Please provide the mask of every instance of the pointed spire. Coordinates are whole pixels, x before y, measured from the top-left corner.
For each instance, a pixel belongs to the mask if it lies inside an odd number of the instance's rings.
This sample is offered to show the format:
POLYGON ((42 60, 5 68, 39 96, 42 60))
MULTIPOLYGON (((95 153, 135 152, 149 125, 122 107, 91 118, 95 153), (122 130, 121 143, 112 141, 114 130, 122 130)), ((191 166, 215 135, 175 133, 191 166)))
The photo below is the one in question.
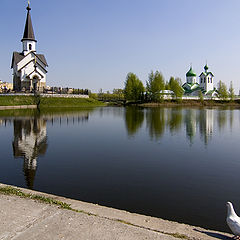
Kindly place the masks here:
POLYGON ((208 68, 209 70, 207 63, 206 64, 204 68, 204 69, 207 74, 208 68))
POLYGON ((27 40, 31 40, 36 42, 35 36, 34 33, 32 23, 30 12, 31 10, 29 1, 28 0, 28 5, 26 9, 27 9, 28 13, 27 12, 27 17, 25 27, 24 33, 22 41, 27 40))
POLYGON ((31 10, 30 5, 30 1, 28 1, 28 5, 26 9, 29 11, 31 10))

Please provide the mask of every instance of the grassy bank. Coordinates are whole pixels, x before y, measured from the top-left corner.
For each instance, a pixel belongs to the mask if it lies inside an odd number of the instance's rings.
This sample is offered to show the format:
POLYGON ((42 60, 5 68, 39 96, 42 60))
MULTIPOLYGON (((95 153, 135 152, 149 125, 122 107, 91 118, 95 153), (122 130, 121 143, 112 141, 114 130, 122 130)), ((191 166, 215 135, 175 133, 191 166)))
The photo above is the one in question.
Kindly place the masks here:
MULTIPOLYGON (((40 100, 40 104, 40 108, 72 108, 87 107, 104 106, 104 104, 94 99, 88 98, 90 99, 80 98, 65 98, 45 97, 41 97, 40 100)), ((39 101, 36 97, 32 96, 0 96, 0 106, 10 106, 31 105, 36 105, 39 101)))
POLYGON ((240 100, 228 101, 223 101, 209 100, 205 100, 201 102, 200 100, 186 100, 178 101, 173 100, 169 101, 164 101, 161 103, 144 103, 136 104, 143 107, 158 107, 165 106, 163 107, 180 106, 184 106, 188 107, 192 106, 205 107, 240 107, 240 100))
POLYGON ((35 105, 36 103, 35 97, 33 96, 0 96, 0 106, 11 106, 28 105, 35 105))
POLYGON ((90 98, 58 98, 52 97, 54 98, 50 98, 43 97, 40 101, 40 108, 72 108, 85 107, 83 108, 99 106, 104 106, 105 104, 94 99, 90 98))

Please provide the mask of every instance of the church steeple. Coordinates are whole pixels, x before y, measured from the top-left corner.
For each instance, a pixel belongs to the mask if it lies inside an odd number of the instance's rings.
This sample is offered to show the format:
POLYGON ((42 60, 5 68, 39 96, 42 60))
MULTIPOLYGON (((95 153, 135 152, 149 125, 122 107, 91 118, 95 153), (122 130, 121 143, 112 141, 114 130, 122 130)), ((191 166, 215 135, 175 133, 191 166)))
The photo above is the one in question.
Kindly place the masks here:
POLYGON ((34 32, 32 24, 31 15, 30 13, 31 9, 30 4, 28 1, 27 12, 28 10, 27 15, 26 22, 23 37, 23 39, 21 40, 23 44, 23 51, 24 55, 31 51, 36 51, 36 44, 37 40, 35 38, 34 32))
POLYGON ((28 5, 26 9, 27 9, 28 13, 27 12, 27 17, 26 21, 25 28, 22 41, 27 40, 31 40, 36 42, 36 41, 33 29, 31 17, 30 10, 31 12, 30 4, 28 1, 28 5))

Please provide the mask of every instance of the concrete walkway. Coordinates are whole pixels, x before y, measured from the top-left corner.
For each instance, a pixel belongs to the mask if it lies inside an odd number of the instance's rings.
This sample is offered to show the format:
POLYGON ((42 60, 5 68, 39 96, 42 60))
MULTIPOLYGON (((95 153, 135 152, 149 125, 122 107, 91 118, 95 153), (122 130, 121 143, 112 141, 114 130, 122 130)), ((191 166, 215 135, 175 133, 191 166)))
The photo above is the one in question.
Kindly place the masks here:
MULTIPOLYGON (((8 195, 0 194, 0 239, 22 239, 26 240, 39 239, 43 240, 47 239, 56 240, 62 239, 81 240, 121 240, 125 239, 130 240, 150 240, 160 239, 165 240, 188 239, 196 240, 229 239, 232 235, 213 231, 178 223, 167 221, 161 219, 140 215, 87 203, 32 191, 19 188, 23 193, 36 195, 57 200, 71 205, 72 210, 61 209, 57 206, 44 203, 34 200, 13 195, 8 195), (75 209, 82 212, 74 211, 75 209)), ((0 184, 0 188, 6 187, 7 185, 0 184)))

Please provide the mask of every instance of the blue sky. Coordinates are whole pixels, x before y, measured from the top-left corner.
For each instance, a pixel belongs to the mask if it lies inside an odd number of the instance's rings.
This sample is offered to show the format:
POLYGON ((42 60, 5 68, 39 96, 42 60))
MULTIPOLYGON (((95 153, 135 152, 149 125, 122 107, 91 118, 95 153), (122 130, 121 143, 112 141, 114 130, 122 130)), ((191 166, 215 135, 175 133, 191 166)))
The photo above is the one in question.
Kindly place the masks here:
MULTIPOLYGON (((180 77, 184 81, 191 62, 196 73, 200 75, 207 60, 210 70, 215 74, 215 85, 220 79, 228 85, 232 80, 237 94, 240 87, 240 30, 239 26, 240 18, 240 0, 118 0, 70 0, 66 1, 58 0, 31 0, 32 9, 31 13, 37 44, 37 52, 45 54, 49 65, 47 80, 47 85, 54 86, 66 86, 78 88, 87 88, 97 92, 101 88, 105 91, 115 88, 123 88, 125 79, 128 72, 135 72, 145 84, 151 70, 160 70, 167 81, 171 76, 180 77)), ((1 0, 0 5, 1 52, 0 57, 0 79, 7 81, 12 81, 12 73, 10 67, 12 52, 22 50, 21 41, 25 24, 27 0, 1 0)))

